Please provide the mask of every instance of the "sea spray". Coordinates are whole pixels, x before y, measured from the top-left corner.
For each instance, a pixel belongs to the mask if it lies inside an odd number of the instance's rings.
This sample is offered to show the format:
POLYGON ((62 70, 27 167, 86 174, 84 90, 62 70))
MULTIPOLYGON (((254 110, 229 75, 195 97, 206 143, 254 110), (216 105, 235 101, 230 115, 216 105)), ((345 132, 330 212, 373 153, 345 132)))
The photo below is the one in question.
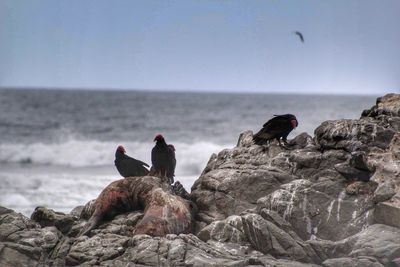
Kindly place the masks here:
MULTIPOLYGON (((83 140, 71 139, 64 142, 50 143, 37 142, 30 144, 0 144, 0 164, 13 163, 28 164, 51 165, 57 165, 75 167, 108 166, 114 166, 115 152, 118 145, 121 144, 125 147, 129 156, 136 158, 151 164, 151 150, 154 145, 153 142, 144 143, 125 141, 111 141, 83 140)), ((176 149, 177 166, 176 175, 199 175, 204 168, 211 154, 219 151, 228 146, 220 145, 202 141, 190 144, 179 142, 172 142, 176 149)))

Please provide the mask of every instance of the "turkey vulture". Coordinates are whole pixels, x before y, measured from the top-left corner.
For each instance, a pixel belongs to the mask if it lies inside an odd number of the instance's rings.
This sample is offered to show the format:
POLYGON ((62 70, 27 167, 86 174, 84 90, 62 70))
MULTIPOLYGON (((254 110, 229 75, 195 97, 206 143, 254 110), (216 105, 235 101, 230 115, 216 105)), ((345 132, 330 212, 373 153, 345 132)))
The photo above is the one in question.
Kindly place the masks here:
POLYGON ((295 116, 291 114, 287 114, 283 115, 273 115, 275 116, 264 124, 262 129, 257 133, 253 136, 253 140, 256 144, 261 145, 268 143, 269 140, 276 139, 278 140, 280 147, 281 145, 280 139, 282 139, 285 145, 287 145, 287 137, 292 130, 298 126, 298 122, 295 116))
POLYGON ((304 43, 304 38, 301 32, 297 31, 296 31, 293 33, 299 36, 297 37, 299 37, 301 42, 304 43))
POLYGON ((149 165, 139 160, 137 160, 126 155, 126 151, 124 147, 120 145, 117 149, 115 155, 115 165, 120 175, 124 177, 141 176, 147 175, 149 172, 147 168, 145 166, 149 167, 149 165))
POLYGON ((155 137, 154 141, 156 144, 152 150, 151 159, 152 157, 152 171, 153 173, 162 177, 166 177, 169 179, 169 183, 172 184, 174 181, 174 173, 176 165, 175 150, 174 146, 170 144, 167 145, 163 136, 160 134, 155 137))

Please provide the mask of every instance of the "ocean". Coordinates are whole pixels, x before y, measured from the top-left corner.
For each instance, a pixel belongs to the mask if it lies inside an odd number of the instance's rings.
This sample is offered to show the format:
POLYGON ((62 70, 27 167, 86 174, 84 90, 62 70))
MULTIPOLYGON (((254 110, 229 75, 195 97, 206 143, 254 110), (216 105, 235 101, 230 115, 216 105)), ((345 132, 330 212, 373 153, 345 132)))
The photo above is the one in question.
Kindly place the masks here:
POLYGON ((212 153, 216 153, 225 148, 231 148, 236 145, 239 134, 246 130, 258 131, 265 122, 275 114, 295 113, 300 125, 288 136, 288 140, 303 132, 307 132, 312 135, 315 128, 323 121, 346 118, 352 119, 359 118, 363 109, 370 108, 376 102, 376 96, 320 95, 239 94, 121 91, 12 89, 0 91, 0 204, 29 216, 37 206, 44 206, 63 212, 68 212, 73 208, 97 197, 101 190, 111 182, 121 178, 114 165, 114 154, 118 145, 124 145, 129 156, 151 163, 150 155, 155 135, 161 133, 167 141, 175 146, 177 163, 175 180, 180 180, 189 192, 193 183, 200 175, 212 153))

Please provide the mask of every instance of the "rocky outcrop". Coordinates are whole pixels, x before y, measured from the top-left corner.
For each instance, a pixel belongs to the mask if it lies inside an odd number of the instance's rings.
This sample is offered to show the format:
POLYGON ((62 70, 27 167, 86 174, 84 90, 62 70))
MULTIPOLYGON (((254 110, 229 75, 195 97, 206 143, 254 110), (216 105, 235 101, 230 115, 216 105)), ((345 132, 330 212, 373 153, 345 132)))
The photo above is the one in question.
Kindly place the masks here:
MULTIPOLYGON (((147 228, 142 225, 152 224, 166 206, 158 201, 167 197, 175 202, 188 203, 177 196, 170 197, 170 189, 148 177, 139 183, 126 179, 114 182, 97 201, 75 209, 69 214, 63 214, 41 207, 37 208, 30 219, 5 208, 0 208, 0 266, 173 266, 323 266, 327 267, 346 266, 400 266, 400 95, 391 94, 378 98, 376 106, 362 112, 361 119, 329 121, 323 123, 316 129, 313 137, 304 132, 289 142, 291 149, 285 149, 274 143, 264 147, 253 144, 251 131, 241 133, 237 146, 212 155, 200 178, 193 185, 190 197, 197 208, 183 205, 187 210, 196 211, 195 228, 191 231, 168 232, 163 227, 147 228), (134 184, 126 193, 134 197, 125 203, 127 209, 103 218, 87 235, 78 236, 87 223, 105 202, 99 199, 118 199, 122 183, 134 184), (139 229, 154 229, 143 234, 139 229), (163 228, 163 234, 153 234, 163 228), (155 209, 143 209, 144 205, 155 209)), ((168 223, 177 224, 172 212, 168 223)))

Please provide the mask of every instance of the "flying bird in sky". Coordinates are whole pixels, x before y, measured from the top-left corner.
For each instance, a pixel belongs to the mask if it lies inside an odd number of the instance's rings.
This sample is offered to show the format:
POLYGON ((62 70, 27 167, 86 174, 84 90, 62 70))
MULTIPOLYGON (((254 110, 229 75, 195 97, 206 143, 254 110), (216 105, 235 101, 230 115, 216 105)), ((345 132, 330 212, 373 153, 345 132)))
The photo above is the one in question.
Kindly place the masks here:
POLYGON ((295 116, 291 114, 286 114, 284 115, 274 115, 274 117, 265 123, 260 131, 253 136, 253 141, 258 145, 262 145, 267 144, 270 140, 275 139, 277 140, 280 146, 282 146, 280 141, 281 137, 285 145, 287 145, 287 137, 292 130, 298 126, 298 122, 295 116))
POLYGON ((147 175, 150 171, 145 167, 149 167, 149 165, 144 162, 137 160, 126 155, 126 151, 124 147, 120 145, 117 149, 115 155, 115 165, 120 175, 124 177, 141 176, 147 175))
POLYGON ((297 37, 299 37, 301 42, 304 43, 304 38, 302 33, 298 31, 296 31, 293 33, 299 36, 297 37))
POLYGON ((174 181, 174 174, 176 165, 175 150, 174 146, 170 144, 167 144, 164 138, 161 134, 158 134, 153 141, 157 143, 152 150, 151 156, 152 162, 152 167, 151 169, 153 173, 162 177, 167 177, 169 180, 169 182, 171 185, 174 181))

